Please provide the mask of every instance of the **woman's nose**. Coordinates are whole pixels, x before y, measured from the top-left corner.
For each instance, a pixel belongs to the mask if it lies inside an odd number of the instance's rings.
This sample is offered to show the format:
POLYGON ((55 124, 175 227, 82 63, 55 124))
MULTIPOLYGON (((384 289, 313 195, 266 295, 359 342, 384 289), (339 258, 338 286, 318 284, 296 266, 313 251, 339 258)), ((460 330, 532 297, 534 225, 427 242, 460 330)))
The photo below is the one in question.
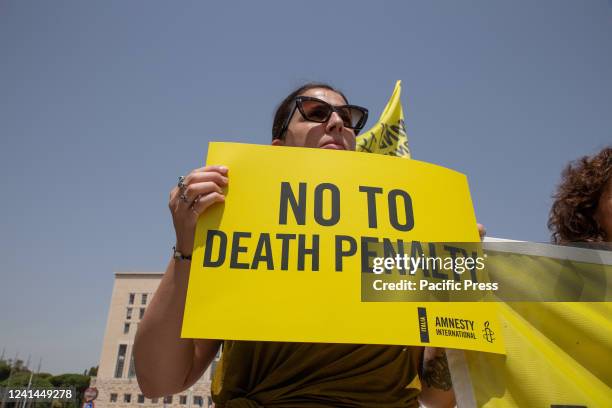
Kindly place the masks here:
POLYGON ((342 118, 341 118, 337 112, 333 111, 328 120, 326 126, 328 132, 330 132, 334 130, 340 132, 343 130, 344 126, 342 118))

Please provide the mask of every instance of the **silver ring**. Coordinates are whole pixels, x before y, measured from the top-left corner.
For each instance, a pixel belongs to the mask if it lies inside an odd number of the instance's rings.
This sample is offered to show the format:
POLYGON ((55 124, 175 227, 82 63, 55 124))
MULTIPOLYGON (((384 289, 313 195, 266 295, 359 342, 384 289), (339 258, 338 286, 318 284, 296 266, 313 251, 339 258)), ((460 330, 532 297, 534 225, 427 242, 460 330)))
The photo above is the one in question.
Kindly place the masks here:
POLYGON ((185 176, 180 176, 179 179, 177 186, 182 190, 185 188, 186 188, 186 184, 184 183, 185 179, 185 176))
POLYGON ((187 197, 184 192, 182 192, 179 197, 183 202, 188 203, 188 201, 187 197))

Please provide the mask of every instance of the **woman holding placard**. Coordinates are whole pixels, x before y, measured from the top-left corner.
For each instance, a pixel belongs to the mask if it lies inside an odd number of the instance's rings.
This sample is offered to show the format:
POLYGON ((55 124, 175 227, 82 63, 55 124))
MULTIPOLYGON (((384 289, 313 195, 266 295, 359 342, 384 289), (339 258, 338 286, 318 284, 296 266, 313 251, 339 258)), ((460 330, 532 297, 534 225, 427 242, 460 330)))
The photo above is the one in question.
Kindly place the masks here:
MULTIPOLYGON (((439 349, 427 349, 423 365, 423 347, 340 344, 257 342, 190 339, 180 339, 181 326, 197 219, 211 206, 224 200, 223 188, 229 184, 230 170, 223 166, 207 166, 194 170, 182 178, 170 194, 170 207, 176 233, 176 244, 173 257, 136 335, 134 352, 138 382, 146 397, 160 397, 178 393, 188 388, 202 376, 223 343, 223 356, 215 374, 212 387, 213 399, 218 407, 320 407, 333 406, 356 407, 417 407, 419 399, 429 406, 454 406, 454 396, 444 352, 439 349)), ((356 135, 365 125, 369 111, 361 107, 349 104, 344 94, 325 84, 307 84, 294 91, 283 100, 276 112, 273 124, 273 145, 345 150, 355 150, 356 135)))

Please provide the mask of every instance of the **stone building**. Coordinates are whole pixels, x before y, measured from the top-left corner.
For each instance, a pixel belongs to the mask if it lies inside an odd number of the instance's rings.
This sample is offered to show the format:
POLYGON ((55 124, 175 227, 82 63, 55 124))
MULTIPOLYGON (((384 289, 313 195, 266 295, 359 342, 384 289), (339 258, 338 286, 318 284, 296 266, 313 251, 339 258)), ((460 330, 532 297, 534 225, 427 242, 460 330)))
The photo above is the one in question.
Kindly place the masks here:
POLYGON ((139 323, 143 317, 147 307, 162 278, 162 273, 132 272, 117 272, 115 277, 97 375, 91 379, 91 386, 98 388, 99 394, 95 401, 96 408, 151 407, 202 407, 207 408, 212 406, 210 391, 211 378, 218 361, 219 354, 202 377, 189 389, 182 393, 157 399, 144 398, 136 380, 132 353, 135 334, 139 323))

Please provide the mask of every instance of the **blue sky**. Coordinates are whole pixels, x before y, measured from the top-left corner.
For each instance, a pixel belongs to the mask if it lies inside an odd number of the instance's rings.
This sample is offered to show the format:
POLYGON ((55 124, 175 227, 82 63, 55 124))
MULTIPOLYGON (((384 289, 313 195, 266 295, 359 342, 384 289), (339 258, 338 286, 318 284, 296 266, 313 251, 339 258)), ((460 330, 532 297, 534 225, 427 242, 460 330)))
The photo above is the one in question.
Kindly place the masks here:
POLYGON ((612 142, 612 6, 607 1, 327 2, 205 2, 43 1, 3 1, 0 5, 0 176, 2 191, 0 222, 1 289, 0 304, 0 346, 9 355, 43 357, 43 370, 52 372, 81 371, 98 362, 115 271, 163 271, 174 240, 166 199, 178 176, 202 164, 208 141, 219 140, 268 144, 274 107, 289 91, 307 80, 328 81, 346 92, 351 102, 369 107, 373 123, 382 110, 397 79, 402 79, 404 112, 414 158, 453 168, 468 175, 477 216, 492 236, 535 241, 549 241, 546 221, 552 192, 567 161, 592 153, 612 142))

